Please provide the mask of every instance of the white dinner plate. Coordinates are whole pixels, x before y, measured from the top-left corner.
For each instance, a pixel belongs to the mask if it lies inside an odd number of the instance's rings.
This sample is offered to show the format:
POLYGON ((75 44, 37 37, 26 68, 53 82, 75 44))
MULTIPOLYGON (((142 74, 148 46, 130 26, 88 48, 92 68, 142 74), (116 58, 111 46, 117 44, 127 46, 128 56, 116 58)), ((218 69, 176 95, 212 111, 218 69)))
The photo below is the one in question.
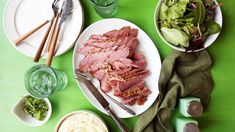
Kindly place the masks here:
MULTIPOLYGON (((30 57, 34 57, 40 44, 47 29, 49 25, 49 23, 33 34, 26 39, 23 43, 16 47, 13 41, 14 41, 19 37, 30 31, 47 20, 49 20, 53 17, 52 4, 53 0, 8 0, 5 9, 3 20, 5 32, 9 40, 14 47, 20 52, 25 55, 30 57)), ((56 51, 56 56, 60 55, 66 52, 73 47, 74 43, 75 42, 83 27, 84 15, 82 7, 80 1, 76 1, 77 5, 75 9, 66 22, 62 26, 60 34, 58 39, 56 51)), ((43 57, 47 56, 44 52, 43 57)))
MULTIPOLYGON (((113 18, 109 18, 111 19, 105 19, 94 23, 85 29, 81 34, 77 41, 74 49, 73 60, 73 71, 77 67, 80 61, 84 56, 78 53, 78 48, 81 48, 86 40, 88 40, 89 37, 94 34, 102 34, 108 31, 114 30, 115 29, 119 29, 125 26, 130 26, 130 27, 138 29, 138 34, 137 38, 138 38, 140 43, 138 51, 139 50, 144 55, 148 63, 147 68, 150 72, 150 76, 148 76, 145 80, 146 85, 150 89, 152 93, 148 96, 147 101, 143 104, 145 105, 138 105, 130 106, 130 108, 136 112, 136 116, 142 113, 148 109, 153 103, 156 99, 159 93, 158 88, 158 81, 160 73, 161 66, 161 62, 159 54, 157 49, 152 41, 144 31, 134 24, 125 20, 113 18)), ((86 87, 81 87, 80 82, 76 81, 80 87, 80 88, 89 101, 98 109, 104 113, 108 114, 107 113, 89 91, 86 87)), ((130 114, 123 110, 104 95, 104 96, 108 101, 109 102, 111 107, 120 118, 127 118, 132 117, 134 116, 130 114)), ((109 93, 109 95, 116 99, 120 101, 118 98, 109 93)))

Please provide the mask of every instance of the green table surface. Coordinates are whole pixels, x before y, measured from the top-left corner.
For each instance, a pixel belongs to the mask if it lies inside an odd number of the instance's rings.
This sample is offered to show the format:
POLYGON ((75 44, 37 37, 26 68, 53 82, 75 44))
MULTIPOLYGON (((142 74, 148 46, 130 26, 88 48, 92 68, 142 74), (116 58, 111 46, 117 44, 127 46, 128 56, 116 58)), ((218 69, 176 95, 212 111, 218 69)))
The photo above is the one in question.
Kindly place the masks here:
MULTIPOLYGON (((39 132, 46 132, 53 131, 54 127, 61 117, 70 112, 78 110, 90 110, 95 112, 103 118, 107 124, 110 131, 113 132, 118 131, 118 129, 110 117, 98 111, 85 97, 77 85, 73 77, 72 64, 72 57, 73 49, 72 49, 62 56, 56 57, 53 61, 53 66, 66 72, 69 79, 68 85, 65 90, 51 97, 50 98, 53 108, 53 112, 51 118, 45 125, 38 127, 30 127, 23 124, 11 114, 10 110, 21 97, 23 95, 27 93, 24 84, 24 75, 26 70, 35 64, 32 59, 23 55, 16 51, 7 39, 3 27, 3 17, 4 7, 7 1, 8 0, 0 0, 0 62, 0 131, 3 132, 30 131, 39 132)), ((219 2, 223 2, 224 4, 222 8, 224 22, 222 31, 219 37, 213 45, 208 48, 209 51, 213 60, 213 65, 212 72, 215 84, 209 108, 205 111, 203 116, 197 119, 202 132, 230 132, 235 131, 235 69, 235 0, 219 0, 219 2)), ((155 30, 153 18, 155 7, 158 1, 159 0, 119 0, 119 8, 117 14, 113 17, 125 19, 137 25, 145 31, 154 42, 161 56, 162 61, 170 52, 172 50, 160 39, 155 30)), ((85 14, 85 27, 103 18, 101 18, 96 14, 88 0, 81 0, 85 14)), ((122 119, 128 126, 128 127, 132 129, 138 117, 127 119, 122 119)), ((174 117, 180 117, 181 115, 177 111, 174 117)), ((45 59, 39 62, 44 63, 45 59)))

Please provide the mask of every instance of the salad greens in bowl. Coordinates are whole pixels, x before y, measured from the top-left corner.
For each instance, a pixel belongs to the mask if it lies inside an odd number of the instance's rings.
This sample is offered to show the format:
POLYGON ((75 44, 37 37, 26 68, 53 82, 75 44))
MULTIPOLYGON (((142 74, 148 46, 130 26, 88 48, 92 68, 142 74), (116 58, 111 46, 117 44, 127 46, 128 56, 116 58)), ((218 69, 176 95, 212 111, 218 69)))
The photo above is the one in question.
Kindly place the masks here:
POLYGON ((160 0, 156 8, 154 21, 158 34, 160 34, 161 39, 171 47, 177 50, 185 52, 194 52, 199 51, 206 48, 214 42, 218 36, 221 30, 222 26, 222 14, 220 9, 220 5, 218 4, 216 0, 160 0))

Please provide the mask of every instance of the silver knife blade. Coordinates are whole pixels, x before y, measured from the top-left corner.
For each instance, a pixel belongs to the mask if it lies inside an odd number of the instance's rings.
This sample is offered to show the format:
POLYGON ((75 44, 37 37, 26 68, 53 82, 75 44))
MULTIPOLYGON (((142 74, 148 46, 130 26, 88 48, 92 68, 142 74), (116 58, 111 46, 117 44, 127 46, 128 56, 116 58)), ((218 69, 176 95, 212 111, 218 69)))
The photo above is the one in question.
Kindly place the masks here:
POLYGON ((109 103, 108 102, 98 90, 90 80, 85 80, 85 79, 81 82, 87 87, 94 97, 95 97, 105 110, 107 110, 109 107, 109 103))
POLYGON ((61 21, 60 19, 59 28, 62 24, 62 23, 66 21, 71 12, 73 4, 72 0, 65 0, 62 6, 61 21))
POLYGON ((75 79, 78 79, 79 81, 83 81, 82 82, 89 90, 102 106, 106 111, 113 119, 118 126, 122 132, 128 132, 128 129, 125 124, 124 125, 114 112, 110 109, 109 104, 107 101, 98 90, 90 80, 87 80, 83 78, 79 77, 75 79))

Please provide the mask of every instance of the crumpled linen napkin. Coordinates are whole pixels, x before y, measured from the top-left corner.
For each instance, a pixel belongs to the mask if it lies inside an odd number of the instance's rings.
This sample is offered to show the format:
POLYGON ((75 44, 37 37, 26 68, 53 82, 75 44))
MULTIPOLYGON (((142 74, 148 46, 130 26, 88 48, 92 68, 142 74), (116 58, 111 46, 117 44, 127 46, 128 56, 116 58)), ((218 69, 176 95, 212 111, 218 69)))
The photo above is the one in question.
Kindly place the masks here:
POLYGON ((159 82, 159 94, 157 99, 151 107, 139 117, 139 119, 136 124, 133 131, 138 132, 142 131, 145 132, 172 132, 173 129, 169 121, 178 101, 178 98, 190 96, 199 97, 205 109, 207 107, 209 102, 210 96, 213 86, 213 81, 212 76, 210 71, 212 63, 210 56, 206 50, 194 53, 187 53, 176 51, 174 50, 164 61, 162 65, 159 82))

